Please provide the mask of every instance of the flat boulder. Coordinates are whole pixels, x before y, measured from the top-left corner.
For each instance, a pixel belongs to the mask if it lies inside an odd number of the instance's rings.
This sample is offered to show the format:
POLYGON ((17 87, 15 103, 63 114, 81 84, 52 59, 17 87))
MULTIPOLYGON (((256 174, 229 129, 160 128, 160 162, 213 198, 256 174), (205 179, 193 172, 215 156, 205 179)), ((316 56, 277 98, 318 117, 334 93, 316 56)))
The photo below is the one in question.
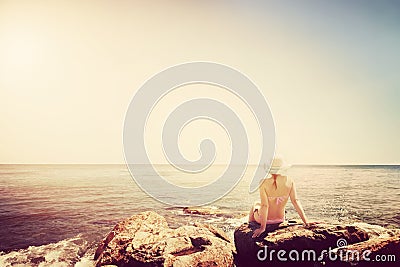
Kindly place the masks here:
POLYGON ((385 261, 384 266, 398 266, 400 259, 400 230, 396 229, 386 229, 379 226, 362 223, 357 223, 345 225, 321 223, 306 227, 301 224, 283 224, 273 227, 273 226, 259 238, 253 239, 252 234, 260 225, 256 223, 247 223, 238 227, 235 231, 234 236, 234 240, 237 252, 235 260, 237 266, 341 266, 376 266, 375 260, 377 255, 392 255, 390 261, 385 261))
POLYGON ((223 231, 210 225, 198 224, 184 226, 174 229, 169 228, 165 218, 152 211, 147 211, 133 216, 123 221, 119 222, 107 236, 102 240, 97 249, 95 254, 96 266, 112 265, 121 266, 228 266, 233 266, 233 257, 234 247, 223 231))

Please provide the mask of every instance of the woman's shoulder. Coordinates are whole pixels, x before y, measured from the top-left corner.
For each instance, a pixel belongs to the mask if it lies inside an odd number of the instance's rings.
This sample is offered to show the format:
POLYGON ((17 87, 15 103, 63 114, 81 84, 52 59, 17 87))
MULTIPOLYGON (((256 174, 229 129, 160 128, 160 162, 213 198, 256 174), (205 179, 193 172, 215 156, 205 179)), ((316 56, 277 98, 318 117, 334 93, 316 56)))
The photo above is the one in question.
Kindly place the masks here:
POLYGON ((291 188, 293 188, 295 185, 295 181, 292 177, 288 176, 287 175, 286 184, 287 186, 291 188))
POLYGON ((272 181, 272 177, 266 177, 260 180, 260 187, 265 187, 268 183, 272 181))
POLYGON ((291 176, 285 175, 280 175, 281 181, 280 183, 282 184, 282 183, 286 185, 287 187, 291 187, 294 183, 294 181, 291 176))
POLYGON ((294 182, 293 178, 291 176, 285 175, 281 175, 283 179, 287 181, 288 182, 294 182))

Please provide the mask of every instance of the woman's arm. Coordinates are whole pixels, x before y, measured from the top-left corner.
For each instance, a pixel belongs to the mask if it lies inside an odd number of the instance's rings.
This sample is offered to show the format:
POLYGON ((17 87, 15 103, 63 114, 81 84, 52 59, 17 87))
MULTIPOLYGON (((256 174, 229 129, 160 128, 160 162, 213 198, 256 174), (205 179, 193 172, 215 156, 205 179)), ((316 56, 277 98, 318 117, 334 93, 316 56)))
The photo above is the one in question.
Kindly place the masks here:
POLYGON ((304 224, 308 225, 308 220, 305 214, 302 206, 300 202, 297 198, 297 194, 296 189, 294 182, 293 181, 292 189, 290 193, 290 198, 293 205, 297 212, 301 218, 304 224))
POLYGON ((254 232, 252 238, 257 237, 263 233, 266 229, 266 225, 269 205, 268 202, 268 197, 264 187, 261 185, 259 189, 261 203, 259 211, 260 219, 260 228, 256 229, 254 232))
POLYGON ((253 204, 249 212, 248 221, 249 223, 253 221, 255 221, 254 214, 254 208, 255 204, 253 204))

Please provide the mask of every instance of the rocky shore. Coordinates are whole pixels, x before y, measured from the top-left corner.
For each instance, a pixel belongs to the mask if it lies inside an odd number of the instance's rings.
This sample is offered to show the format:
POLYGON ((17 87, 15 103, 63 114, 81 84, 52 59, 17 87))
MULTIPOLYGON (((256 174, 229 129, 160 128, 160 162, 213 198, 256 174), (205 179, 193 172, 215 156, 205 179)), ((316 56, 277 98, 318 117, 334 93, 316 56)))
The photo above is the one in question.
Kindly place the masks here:
POLYGON ((152 211, 148 211, 133 216, 117 224, 114 228, 99 245, 95 254, 96 266, 110 265, 127 266, 233 266, 233 258, 234 246, 224 232, 210 225, 197 224, 189 226, 183 226, 176 229, 169 228, 165 218, 152 211))
MULTIPOLYGON (((377 266, 398 266, 400 259, 400 229, 386 229, 382 227, 363 223, 356 223, 349 225, 339 225, 322 223, 307 227, 300 224, 281 224, 260 238, 252 239, 252 233, 259 225, 255 223, 241 225, 234 231, 234 241, 230 239, 223 231, 210 225, 196 223, 174 229, 169 228, 166 220, 155 212, 149 211, 138 214, 118 223, 99 245, 95 254, 96 266, 114 265, 119 266, 234 266, 242 267, 249 266, 377 266), (387 258, 385 262, 377 262, 376 258, 383 255, 387 258)), ((185 208, 183 213, 196 214, 214 214, 219 212, 213 210, 190 208, 185 208)))

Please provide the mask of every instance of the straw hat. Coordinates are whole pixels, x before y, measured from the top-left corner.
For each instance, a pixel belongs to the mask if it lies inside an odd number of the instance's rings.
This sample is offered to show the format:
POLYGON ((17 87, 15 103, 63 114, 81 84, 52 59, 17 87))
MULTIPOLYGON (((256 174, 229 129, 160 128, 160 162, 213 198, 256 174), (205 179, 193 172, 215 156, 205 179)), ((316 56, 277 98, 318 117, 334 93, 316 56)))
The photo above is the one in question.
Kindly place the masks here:
POLYGON ((288 164, 287 164, 282 157, 275 157, 272 162, 271 166, 269 170, 269 174, 283 174, 292 166, 288 164))

